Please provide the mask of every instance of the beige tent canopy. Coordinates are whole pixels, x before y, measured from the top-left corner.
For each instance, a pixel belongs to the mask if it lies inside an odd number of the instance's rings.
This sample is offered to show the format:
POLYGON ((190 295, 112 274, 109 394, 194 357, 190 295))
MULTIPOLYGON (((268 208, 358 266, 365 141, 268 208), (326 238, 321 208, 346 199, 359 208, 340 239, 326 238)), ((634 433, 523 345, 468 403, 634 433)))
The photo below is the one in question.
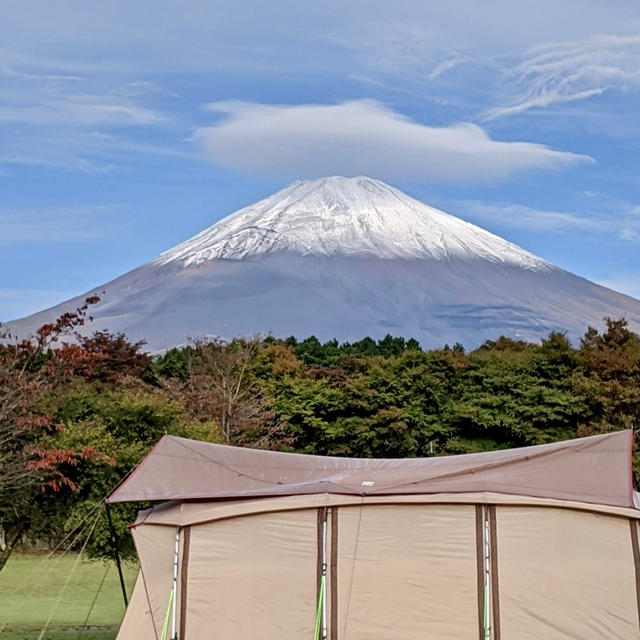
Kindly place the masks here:
POLYGON ((347 459, 241 449, 165 436, 131 475, 109 498, 109 502, 166 501, 140 513, 132 531, 142 567, 118 639, 123 639, 301 640, 536 639, 640 639, 640 562, 637 501, 631 474, 632 432, 626 431, 570 441, 497 452, 422 459, 347 459))

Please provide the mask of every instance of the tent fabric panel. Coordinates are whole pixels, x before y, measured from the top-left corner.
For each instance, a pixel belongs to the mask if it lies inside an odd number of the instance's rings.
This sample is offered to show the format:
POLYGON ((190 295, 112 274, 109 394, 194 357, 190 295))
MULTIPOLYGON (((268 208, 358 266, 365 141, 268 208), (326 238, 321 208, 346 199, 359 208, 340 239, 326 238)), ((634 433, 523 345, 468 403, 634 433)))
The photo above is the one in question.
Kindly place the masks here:
POLYGON ((141 572, 139 571, 133 591, 117 636, 115 640, 156 640, 156 634, 141 572))
POLYGON ((317 510, 298 511, 262 514, 191 526, 185 637, 215 640, 255 640, 258 636, 263 640, 297 640, 314 637, 316 609, 317 510))
POLYGON ((526 640, 579 638, 583 640, 628 640, 640 638, 633 554, 628 519, 560 509, 498 506, 496 510, 497 523, 498 575, 500 594, 500 624, 503 637, 526 640))
POLYGON ((231 447, 165 435, 126 481, 111 494, 109 502, 150 500, 209 499, 330 493, 360 496, 490 491, 509 494, 567 500, 634 508, 634 498, 630 473, 632 437, 630 430, 568 441, 509 450, 455 456, 408 459, 356 459, 314 456, 231 447))
POLYGON ((339 507, 338 579, 338 637, 342 640, 368 640, 401 637, 405 640, 422 640, 426 638, 446 638, 450 640, 467 640, 478 637, 478 604, 476 546, 476 514, 474 505, 403 505, 375 506, 363 505, 359 507, 339 507))
POLYGON ((162 629, 169 601, 170 594, 173 584, 173 574, 176 527, 171 527, 151 525, 147 526, 134 528, 132 532, 140 564, 141 573, 151 612, 151 617, 158 637, 162 629))
POLYGON ((629 520, 630 531, 634 564, 634 568, 636 587, 636 597, 638 608, 639 622, 640 620, 640 529, 636 520, 629 520))

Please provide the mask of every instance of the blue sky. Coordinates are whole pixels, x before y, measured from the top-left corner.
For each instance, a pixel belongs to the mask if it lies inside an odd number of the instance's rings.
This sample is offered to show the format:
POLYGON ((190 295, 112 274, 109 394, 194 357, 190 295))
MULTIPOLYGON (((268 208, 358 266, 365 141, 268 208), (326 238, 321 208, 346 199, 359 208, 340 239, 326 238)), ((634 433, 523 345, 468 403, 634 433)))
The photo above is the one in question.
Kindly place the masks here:
POLYGON ((5 0, 0 28, 0 322, 23 316, 84 292, 142 264, 237 209, 266 196, 293 180, 328 175, 367 175, 385 180, 426 202, 497 233, 561 267, 640 298, 640 174, 637 169, 640 144, 640 5, 634 1, 433 1, 325 0, 313 3, 286 0, 218 2, 214 0, 106 2, 5 0))

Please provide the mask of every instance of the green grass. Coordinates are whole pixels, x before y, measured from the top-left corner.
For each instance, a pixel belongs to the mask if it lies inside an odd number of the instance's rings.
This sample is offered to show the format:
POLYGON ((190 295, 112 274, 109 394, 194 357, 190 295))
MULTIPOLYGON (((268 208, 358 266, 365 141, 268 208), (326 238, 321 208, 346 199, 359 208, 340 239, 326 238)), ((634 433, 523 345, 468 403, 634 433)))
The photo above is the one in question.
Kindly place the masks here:
MULTIPOLYGON (((78 559, 78 555, 54 556, 50 558, 34 554, 14 553, 0 574, 0 637, 4 640, 35 640, 49 617, 76 562, 76 567, 53 616, 43 640, 70 640, 77 637, 86 640, 110 640, 114 638, 124 613, 124 605, 115 563, 78 559), (89 614, 93 601, 106 571, 106 578, 93 608, 89 614)), ((127 592, 131 594, 138 566, 125 563, 124 569, 127 592)))

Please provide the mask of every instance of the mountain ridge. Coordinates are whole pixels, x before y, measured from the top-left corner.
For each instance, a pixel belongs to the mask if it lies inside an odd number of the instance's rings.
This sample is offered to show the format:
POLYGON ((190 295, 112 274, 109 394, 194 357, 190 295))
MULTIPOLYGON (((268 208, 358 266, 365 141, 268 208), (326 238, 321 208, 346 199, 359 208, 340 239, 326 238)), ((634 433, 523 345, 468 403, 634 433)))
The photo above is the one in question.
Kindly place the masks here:
POLYGON ((602 327, 603 317, 626 318, 632 331, 640 332, 640 302, 560 269, 501 238, 418 201, 375 179, 335 177, 296 183, 232 215, 140 267, 79 297, 4 326, 15 335, 24 337, 56 317, 81 305, 86 295, 97 293, 102 300, 90 310, 94 320, 82 331, 106 330, 125 333, 131 340, 146 340, 150 351, 161 351, 187 342, 189 338, 267 335, 302 338, 313 335, 323 340, 355 341, 364 337, 381 338, 388 334, 417 339, 426 349, 459 342, 469 349, 501 335, 534 342, 554 331, 566 332, 571 339, 578 339, 589 326, 602 327))

